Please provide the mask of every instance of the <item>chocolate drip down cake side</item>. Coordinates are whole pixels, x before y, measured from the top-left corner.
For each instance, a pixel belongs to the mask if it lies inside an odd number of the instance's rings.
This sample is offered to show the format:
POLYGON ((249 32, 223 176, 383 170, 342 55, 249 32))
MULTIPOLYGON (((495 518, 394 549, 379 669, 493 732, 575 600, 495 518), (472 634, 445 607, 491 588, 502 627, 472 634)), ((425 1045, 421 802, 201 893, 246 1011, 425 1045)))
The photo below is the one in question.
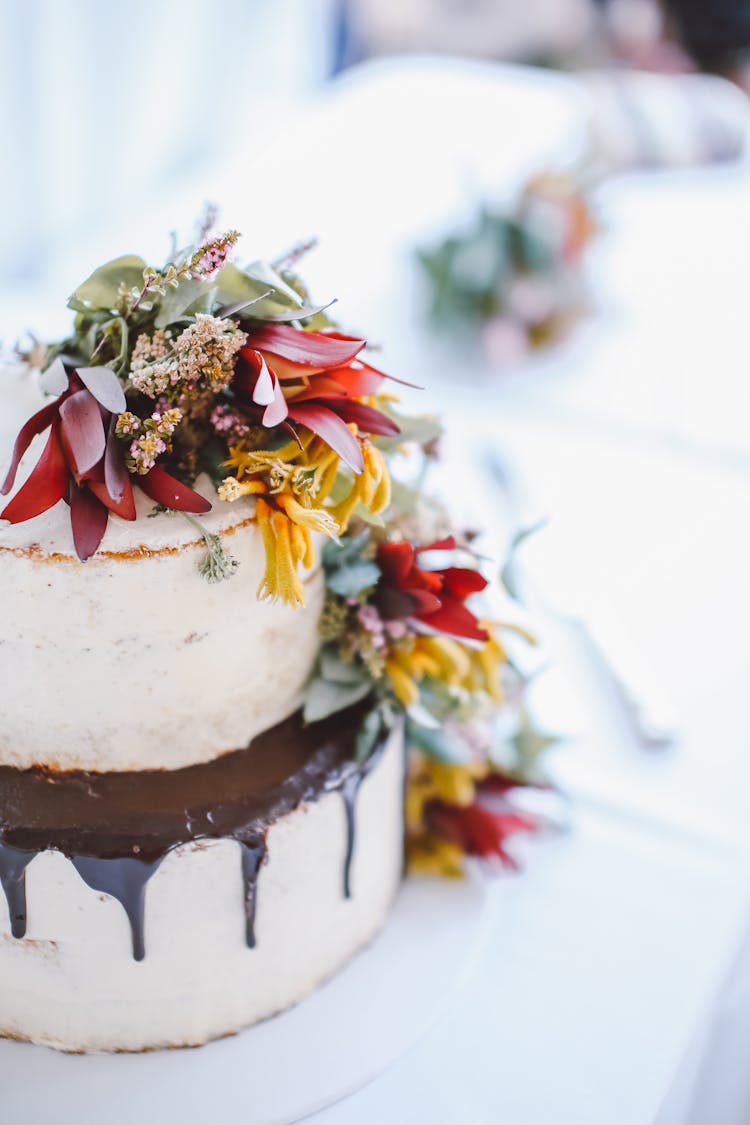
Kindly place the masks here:
POLYGON ((529 824, 502 804, 522 773, 500 774, 487 732, 500 704, 521 699, 523 684, 504 650, 501 624, 477 617, 474 602, 487 585, 470 544, 421 493, 423 472, 440 432, 433 417, 407 417, 395 407, 397 383, 368 362, 365 341, 342 333, 323 307, 314 306, 294 268, 298 255, 242 268, 232 261, 237 232, 213 237, 206 229, 199 242, 157 269, 130 254, 98 268, 71 296, 72 335, 54 346, 35 346, 0 369, 0 598, 0 1035, 73 1051, 130 1051, 201 1043, 246 1027, 301 1000, 371 940, 385 921, 404 870, 404 843, 412 867, 455 875, 469 854, 506 858, 505 836, 529 824), (418 463, 414 479, 391 489, 390 467, 406 449, 418 463))

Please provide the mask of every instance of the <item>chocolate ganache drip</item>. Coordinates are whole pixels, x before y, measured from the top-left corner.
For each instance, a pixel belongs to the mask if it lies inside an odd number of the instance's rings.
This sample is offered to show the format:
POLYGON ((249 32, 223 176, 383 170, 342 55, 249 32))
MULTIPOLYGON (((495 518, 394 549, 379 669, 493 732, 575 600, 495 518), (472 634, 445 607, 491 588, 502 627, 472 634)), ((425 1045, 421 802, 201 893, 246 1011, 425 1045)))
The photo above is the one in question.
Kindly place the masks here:
POLYGON ((362 781, 384 749, 388 734, 386 730, 365 764, 355 761, 356 740, 367 705, 363 704, 314 724, 305 725, 299 713, 256 737, 246 749, 232 752, 211 762, 173 771, 140 771, 117 773, 55 772, 42 768, 23 770, 0 766, 0 881, 7 900, 13 937, 25 937, 27 912, 25 886, 27 865, 41 852, 54 848, 70 858, 83 881, 94 890, 113 896, 122 904, 130 923, 135 960, 145 957, 144 908, 146 885, 169 851, 180 845, 203 839, 233 838, 240 846, 238 885, 244 892, 247 946, 254 947, 258 876, 266 856, 266 831, 276 820, 303 804, 334 790, 340 792, 344 803, 346 834, 342 892, 351 897, 350 874, 355 845, 357 797, 362 781))

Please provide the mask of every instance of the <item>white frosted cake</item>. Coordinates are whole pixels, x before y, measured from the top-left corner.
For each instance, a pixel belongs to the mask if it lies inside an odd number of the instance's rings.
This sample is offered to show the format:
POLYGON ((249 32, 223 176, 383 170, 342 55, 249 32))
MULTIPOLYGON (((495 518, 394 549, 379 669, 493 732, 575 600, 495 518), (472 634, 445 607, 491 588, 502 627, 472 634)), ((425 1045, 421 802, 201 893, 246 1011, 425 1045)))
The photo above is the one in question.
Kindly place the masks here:
POLYGON ((451 534, 420 539, 420 489, 402 481, 392 502, 388 463, 407 441, 429 453, 440 431, 433 420, 398 416, 383 374, 361 359, 365 341, 342 334, 322 309, 313 307, 289 259, 240 269, 228 260, 236 234, 201 241, 158 270, 129 254, 97 270, 70 298, 74 327, 69 339, 0 372, 0 592, 3 622, 0 655, 0 1035, 74 1051, 125 1051, 198 1044, 247 1026, 298 1002, 373 937, 384 922, 403 875, 405 828, 412 864, 453 872, 465 854, 505 856, 503 840, 523 822, 485 806, 485 793, 505 792, 479 726, 503 700, 506 659, 495 627, 477 618, 467 602, 487 585, 467 544, 451 534), (412 744, 407 767, 404 722, 412 744))
MULTIPOLYGON (((242 579, 208 585, 197 572, 204 539, 174 514, 110 523, 97 555, 83 564, 76 556, 64 504, 17 526, 0 525, 0 588, 3 592, 3 637, 0 646, 0 822, 5 828, 0 867, 6 898, 0 897, 0 1034, 73 1050, 129 1050, 200 1043, 266 1017, 298 1001, 374 935, 389 909, 403 869, 403 753, 396 731, 364 776, 352 761, 353 715, 304 729, 295 716, 316 657, 323 584, 319 565, 305 579, 306 605, 300 609, 254 598, 263 570, 263 547, 250 500, 215 507, 201 523, 224 540, 242 566, 242 579)), ((26 394, 12 394, 13 383, 32 381, 26 371, 4 371, 3 432, 26 394)))

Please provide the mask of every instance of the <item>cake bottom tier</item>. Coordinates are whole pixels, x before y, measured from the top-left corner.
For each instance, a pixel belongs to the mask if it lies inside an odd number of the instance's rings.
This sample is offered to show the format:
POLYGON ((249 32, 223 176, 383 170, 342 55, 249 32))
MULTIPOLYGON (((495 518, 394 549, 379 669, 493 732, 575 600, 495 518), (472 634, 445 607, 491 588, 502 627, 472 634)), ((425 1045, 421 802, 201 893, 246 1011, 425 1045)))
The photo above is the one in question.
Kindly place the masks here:
MULTIPOLYGON (((1 770, 0 783, 0 872, 6 896, 0 895, 0 1034, 70 1051, 130 1051, 201 1044, 267 1018, 304 998, 372 938, 384 922, 401 879, 403 863, 403 736, 393 728, 364 768, 350 758, 355 730, 352 720, 328 727, 310 753, 300 748, 293 772, 270 778, 262 757, 250 748, 213 764, 171 773, 170 804, 158 788, 153 807, 143 814, 143 843, 124 846, 137 821, 131 807, 113 814, 113 823, 78 835, 75 849, 69 831, 60 829, 60 847, 39 847, 48 836, 55 795, 39 788, 42 809, 32 831, 12 831, 7 824, 34 802, 21 779, 1 770), (211 797, 211 786, 227 785, 229 773, 236 781, 224 804, 211 797), (191 838, 164 846, 180 822, 191 838), (245 772, 248 792, 240 799, 235 786, 245 772), (107 855, 96 854, 94 842, 105 839, 107 855), (211 822, 221 822, 221 831, 210 831, 211 822), (170 819, 182 803, 182 818, 170 819), (154 838, 157 824, 165 839, 154 838)), ((88 791, 79 778, 74 801, 99 806, 119 775, 86 775, 88 791)), ((121 803, 128 807, 138 801, 145 777, 135 775, 121 803)), ((73 782, 47 778, 51 790, 73 782)), ((294 736, 289 721, 276 729, 294 736)))

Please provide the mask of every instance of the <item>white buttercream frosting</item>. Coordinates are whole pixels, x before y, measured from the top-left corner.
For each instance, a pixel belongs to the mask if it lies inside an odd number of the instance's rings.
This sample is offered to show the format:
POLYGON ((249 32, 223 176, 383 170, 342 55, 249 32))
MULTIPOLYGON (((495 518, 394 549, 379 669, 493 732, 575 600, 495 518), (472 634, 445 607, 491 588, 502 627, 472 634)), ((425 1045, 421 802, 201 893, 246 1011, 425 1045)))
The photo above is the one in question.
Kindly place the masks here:
MULTIPOLYGON (((197 571, 206 548, 195 528, 179 514, 149 515, 154 505, 137 489, 138 520, 130 522, 111 516, 99 553, 83 564, 75 556, 67 506, 62 502, 37 518, 15 526, 0 520, 0 608, 3 623, 0 646, 0 762, 20 767, 37 764, 97 771, 182 767, 246 745, 254 735, 288 716, 298 705, 318 648, 317 624, 323 600, 323 576, 316 570, 306 576, 306 607, 297 611, 281 604, 258 601, 256 594, 264 568, 264 551, 249 499, 223 504, 204 477, 195 487, 215 503, 200 524, 219 536, 241 565, 230 579, 211 585, 197 571)), ((20 367, 0 370, 0 471, 5 466, 19 425, 44 402, 32 372, 20 367)), ((36 462, 42 444, 37 438, 21 464, 17 489, 36 462)))

